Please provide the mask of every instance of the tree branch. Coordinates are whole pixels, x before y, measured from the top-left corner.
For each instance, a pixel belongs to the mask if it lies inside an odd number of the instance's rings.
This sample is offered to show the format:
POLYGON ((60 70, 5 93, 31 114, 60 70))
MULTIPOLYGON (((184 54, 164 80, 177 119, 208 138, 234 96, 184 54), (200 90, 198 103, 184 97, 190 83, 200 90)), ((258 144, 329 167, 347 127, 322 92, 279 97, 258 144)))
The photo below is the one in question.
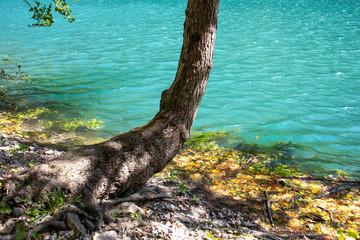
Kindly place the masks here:
POLYGON ((27 0, 23 0, 24 2, 28 4, 31 9, 32 7, 27 0))

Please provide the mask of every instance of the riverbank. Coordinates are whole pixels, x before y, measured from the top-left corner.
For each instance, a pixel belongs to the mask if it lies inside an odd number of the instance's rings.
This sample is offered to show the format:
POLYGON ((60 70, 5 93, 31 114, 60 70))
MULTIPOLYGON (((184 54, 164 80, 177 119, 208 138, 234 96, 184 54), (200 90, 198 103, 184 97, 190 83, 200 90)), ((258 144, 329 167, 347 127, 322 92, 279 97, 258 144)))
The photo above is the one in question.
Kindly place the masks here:
MULTIPOLYGON (((125 239, 331 239, 357 239, 360 223, 360 194, 358 182, 348 181, 342 176, 316 179, 310 176, 301 175, 293 165, 271 165, 275 155, 260 154, 254 155, 247 152, 219 147, 216 142, 216 134, 207 134, 194 138, 186 144, 184 149, 164 171, 154 176, 140 192, 125 199, 127 203, 117 207, 118 211, 112 213, 113 223, 101 225, 101 230, 88 234, 92 227, 93 219, 84 217, 80 212, 76 215, 83 221, 73 224, 81 227, 69 227, 74 225, 67 223, 66 228, 42 228, 37 233, 37 239, 76 239, 80 233, 84 236, 78 239, 125 239)), ((50 160, 63 152, 61 150, 31 142, 31 135, 24 135, 21 126, 21 122, 12 121, 8 118, 2 118, 0 150, 1 162, 1 182, 16 172, 50 160)), ((2 206, 0 237, 6 239, 26 228, 16 227, 23 222, 27 228, 34 226, 40 226, 55 213, 33 214, 37 208, 34 204, 25 209, 16 209, 9 206, 2 206)), ((67 203, 59 207, 59 211, 69 205, 67 203)), ((2 116, 7 116, 3 111, 2 116)))
MULTIPOLYGON (((81 233, 77 227, 68 226, 69 229, 48 228, 36 233, 36 239, 154 239, 272 239, 282 239, 274 234, 263 230, 258 225, 253 223, 239 211, 224 207, 220 208, 205 200, 205 198, 200 199, 192 194, 198 190, 189 188, 185 190, 179 187, 181 183, 173 179, 156 177, 149 180, 144 189, 137 193, 145 199, 129 200, 122 204, 122 215, 119 210, 114 216, 116 223, 102 225, 100 230, 88 234, 88 230, 81 222, 75 223, 87 230, 81 233), (149 196, 149 192, 158 195, 155 199, 146 200, 149 196)), ((55 149, 38 145, 16 134, 10 136, 2 132, 0 149, 1 163, 1 182, 12 176, 16 172, 50 160, 64 152, 55 149)), ((12 239, 14 233, 19 232, 16 228, 20 222, 25 221, 28 228, 32 225, 39 226, 45 222, 47 217, 33 214, 35 210, 31 205, 28 209, 13 209, 2 206, 0 234, 0 239, 12 239)))

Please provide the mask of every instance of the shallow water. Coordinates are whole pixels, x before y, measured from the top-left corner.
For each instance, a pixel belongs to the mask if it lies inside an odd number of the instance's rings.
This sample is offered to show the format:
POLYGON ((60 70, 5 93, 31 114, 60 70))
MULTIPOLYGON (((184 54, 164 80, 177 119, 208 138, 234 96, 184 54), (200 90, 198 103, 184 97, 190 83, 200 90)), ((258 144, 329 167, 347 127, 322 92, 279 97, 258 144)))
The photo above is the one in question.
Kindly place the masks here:
MULTIPOLYGON (((193 129, 198 131, 229 130, 240 128, 237 133, 248 142, 271 145, 283 141, 302 145, 292 152, 297 164, 315 170, 321 167, 328 169, 341 169, 360 176, 360 96, 360 2, 353 0, 320 0, 299 1, 291 0, 235 1, 225 0, 221 2, 213 68, 206 93, 200 107, 193 129)), ((11 98, 19 104, 44 105, 67 112, 72 117, 96 118, 105 122, 104 128, 109 135, 146 123, 156 114, 161 92, 169 86, 174 78, 181 47, 184 16, 186 1, 118 1, 106 0, 80 1, 72 7, 77 21, 70 25, 60 18, 52 28, 42 29, 27 28, 31 15, 23 1, 1 0, 0 5, 0 57, 10 58, 22 64, 24 70, 38 80, 29 87, 18 85, 9 92, 11 98)))

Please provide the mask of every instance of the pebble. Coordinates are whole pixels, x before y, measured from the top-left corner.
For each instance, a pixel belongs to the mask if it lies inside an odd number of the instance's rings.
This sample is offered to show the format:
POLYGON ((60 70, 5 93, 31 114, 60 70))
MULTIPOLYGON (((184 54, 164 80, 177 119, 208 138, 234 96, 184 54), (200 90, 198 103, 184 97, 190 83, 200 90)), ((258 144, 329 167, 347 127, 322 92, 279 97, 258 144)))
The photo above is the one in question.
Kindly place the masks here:
POLYGON ((20 208, 13 208, 13 213, 12 213, 14 217, 18 217, 17 218, 24 214, 25 210, 24 212, 24 209, 20 208))
POLYGON ((31 146, 27 149, 30 151, 35 151, 37 148, 35 146, 31 146))
POLYGON ((52 150, 48 150, 44 152, 46 153, 44 154, 50 155, 54 153, 54 151, 52 150))
POLYGON ((170 213, 167 213, 167 214, 163 216, 165 220, 170 220, 171 218, 171 217, 170 213))
POLYGON ((94 236, 94 240, 114 240, 118 239, 117 232, 116 232, 112 230, 113 231, 108 231, 101 234, 98 234, 96 238, 94 236))
POLYGON ((71 238, 75 235, 75 234, 74 230, 69 230, 71 231, 66 231, 65 233, 65 237, 70 239, 71 238))

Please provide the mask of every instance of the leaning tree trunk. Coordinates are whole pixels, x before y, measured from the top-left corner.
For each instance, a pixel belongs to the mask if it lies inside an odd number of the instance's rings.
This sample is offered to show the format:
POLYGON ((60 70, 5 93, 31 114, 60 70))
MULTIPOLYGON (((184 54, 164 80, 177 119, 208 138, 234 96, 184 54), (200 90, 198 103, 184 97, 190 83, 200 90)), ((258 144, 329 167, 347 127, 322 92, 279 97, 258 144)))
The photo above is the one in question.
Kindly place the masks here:
POLYGON ((14 189, 21 189, 16 194, 18 200, 25 197, 39 200, 45 190, 49 191, 58 186, 75 196, 82 195, 82 200, 95 206, 98 199, 105 199, 115 195, 119 195, 132 188, 142 186, 156 173, 161 172, 179 151, 185 141, 189 139, 190 130, 195 118, 197 110, 205 90, 212 65, 213 55, 217 25, 217 16, 219 4, 219 0, 189 0, 186 12, 186 18, 184 26, 183 44, 176 77, 170 88, 162 93, 159 112, 150 122, 143 126, 135 128, 125 133, 120 134, 105 142, 70 151, 46 163, 32 168, 16 177, 12 182, 15 182, 14 189))

